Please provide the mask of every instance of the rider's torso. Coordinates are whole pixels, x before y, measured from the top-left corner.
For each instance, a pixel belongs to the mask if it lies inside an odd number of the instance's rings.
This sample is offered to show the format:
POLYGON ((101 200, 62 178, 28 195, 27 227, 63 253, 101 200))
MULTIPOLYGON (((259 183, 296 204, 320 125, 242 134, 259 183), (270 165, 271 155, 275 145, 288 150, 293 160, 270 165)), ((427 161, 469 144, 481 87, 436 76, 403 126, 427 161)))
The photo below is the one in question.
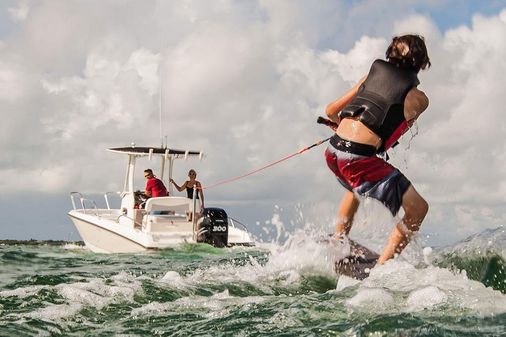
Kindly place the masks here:
POLYGON ((336 130, 336 134, 343 139, 349 140, 358 143, 371 145, 375 147, 375 148, 379 148, 381 144, 381 138, 377 135, 361 122, 355 118, 344 118, 340 123, 338 129, 336 130))

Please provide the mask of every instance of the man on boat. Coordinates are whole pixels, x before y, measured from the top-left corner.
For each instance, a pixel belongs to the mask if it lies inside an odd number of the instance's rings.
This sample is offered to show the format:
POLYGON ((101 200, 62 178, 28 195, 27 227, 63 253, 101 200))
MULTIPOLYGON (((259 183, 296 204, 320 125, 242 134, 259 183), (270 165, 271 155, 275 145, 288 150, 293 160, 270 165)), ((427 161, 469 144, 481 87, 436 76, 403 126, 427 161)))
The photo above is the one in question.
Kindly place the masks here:
POLYGON ((327 164, 338 180, 347 190, 338 209, 335 238, 349 234, 360 202, 358 196, 372 197, 383 203, 391 212, 394 217, 402 206, 405 215, 393 230, 384 249, 377 262, 381 264, 401 253, 421 224, 428 210, 428 204, 415 189, 409 180, 397 169, 376 154, 383 153, 394 145, 428 106, 429 101, 426 95, 417 88, 419 82, 417 75, 420 70, 431 66, 423 37, 416 35, 395 36, 386 52, 387 61, 379 60, 374 61, 367 76, 340 98, 328 105, 326 109, 327 116, 338 125, 325 153, 327 164))
POLYGON ((167 196, 169 195, 165 186, 161 180, 155 177, 152 170, 151 169, 147 169, 145 170, 144 171, 144 175, 147 180, 145 191, 144 193, 146 197, 150 198, 153 197, 162 197, 167 196))

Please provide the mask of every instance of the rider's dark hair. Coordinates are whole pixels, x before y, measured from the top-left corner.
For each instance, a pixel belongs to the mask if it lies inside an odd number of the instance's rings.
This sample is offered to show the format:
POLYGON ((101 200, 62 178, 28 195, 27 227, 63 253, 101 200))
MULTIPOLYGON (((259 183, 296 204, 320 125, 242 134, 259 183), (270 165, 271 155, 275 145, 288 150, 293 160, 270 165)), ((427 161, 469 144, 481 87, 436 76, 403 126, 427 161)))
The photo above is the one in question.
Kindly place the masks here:
POLYGON ((427 51, 426 45, 423 37, 419 35, 405 35, 394 37, 386 52, 386 59, 400 68, 405 68, 419 72, 420 69, 424 69, 431 66, 431 63, 427 51))
POLYGON ((148 173, 152 175, 153 175, 153 173, 152 169, 146 169, 145 168, 144 173, 148 173))

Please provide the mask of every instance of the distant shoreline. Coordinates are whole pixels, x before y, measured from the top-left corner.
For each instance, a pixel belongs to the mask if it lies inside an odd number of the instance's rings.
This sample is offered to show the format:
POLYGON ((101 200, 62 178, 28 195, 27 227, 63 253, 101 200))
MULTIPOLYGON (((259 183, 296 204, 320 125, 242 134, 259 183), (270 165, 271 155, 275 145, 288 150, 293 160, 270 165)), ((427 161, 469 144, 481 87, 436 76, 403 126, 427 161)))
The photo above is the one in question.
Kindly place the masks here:
POLYGON ((0 245, 43 245, 56 246, 60 246, 68 244, 73 244, 81 246, 85 246, 83 241, 76 241, 54 240, 38 240, 34 239, 24 240, 11 240, 7 239, 9 240, 0 240, 0 245))

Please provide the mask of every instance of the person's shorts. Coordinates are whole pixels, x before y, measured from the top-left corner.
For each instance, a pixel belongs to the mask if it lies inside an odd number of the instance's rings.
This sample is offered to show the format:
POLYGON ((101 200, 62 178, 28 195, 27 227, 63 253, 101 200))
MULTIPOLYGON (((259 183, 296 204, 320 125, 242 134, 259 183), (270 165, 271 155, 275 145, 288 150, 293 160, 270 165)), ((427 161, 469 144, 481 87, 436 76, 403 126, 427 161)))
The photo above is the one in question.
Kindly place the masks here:
POLYGON ((328 166, 337 178, 340 184, 350 191, 365 197, 370 197, 380 201, 390 210, 393 216, 397 214, 402 204, 402 197, 412 183, 397 169, 378 156, 374 155, 375 149, 371 146, 350 142, 334 136, 325 152, 326 161, 328 166))

